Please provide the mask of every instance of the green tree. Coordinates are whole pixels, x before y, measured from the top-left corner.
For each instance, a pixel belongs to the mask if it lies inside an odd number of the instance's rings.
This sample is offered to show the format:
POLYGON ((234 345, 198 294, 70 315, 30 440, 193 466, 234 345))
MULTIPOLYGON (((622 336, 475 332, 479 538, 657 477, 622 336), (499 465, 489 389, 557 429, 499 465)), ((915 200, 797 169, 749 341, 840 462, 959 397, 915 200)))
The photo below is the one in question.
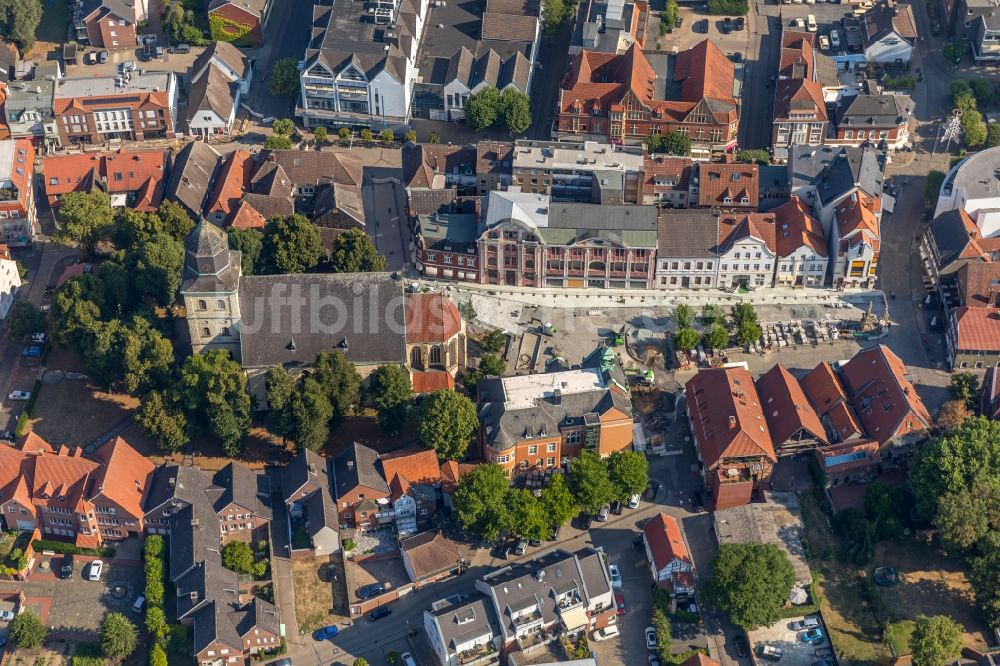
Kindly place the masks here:
POLYGON ((278 365, 269 369, 265 382, 269 410, 268 415, 268 427, 273 434, 281 436, 283 441, 294 436, 293 425, 291 418, 291 403, 297 389, 295 381, 283 366, 278 365))
POLYGON ((706 326, 711 326, 714 324, 724 324, 724 314, 719 306, 712 304, 707 304, 702 308, 701 317, 702 324, 706 326))
POLYGON ((965 401, 961 400, 949 400, 942 405, 937 416, 936 424, 940 431, 946 431, 956 429, 967 418, 972 415, 965 401))
POLYGON ((243 439, 250 425, 250 396, 247 390, 247 379, 240 364, 230 359, 226 351, 214 350, 205 353, 188 356, 180 371, 180 393, 187 415, 195 427, 211 434, 221 441, 227 454, 233 456, 241 451, 243 439))
POLYGON ((274 134, 291 137, 295 130, 295 125, 293 120, 285 118, 283 119, 277 119, 272 122, 272 130, 274 134))
POLYGON ((328 140, 328 129, 324 126, 320 126, 315 128, 313 132, 315 141, 317 145, 321 146, 326 144, 328 140))
POLYGON ((760 149, 741 149, 736 152, 735 157, 736 161, 741 162, 750 162, 765 166, 770 164, 770 155, 766 150, 760 149))
POLYGON ((428 136, 428 143, 433 145, 440 144, 441 139, 439 134, 434 132, 430 132, 428 136))
POLYGON ((444 389, 433 392, 423 400, 417 419, 417 429, 420 440, 424 445, 435 450, 442 460, 457 460, 464 457, 472 436, 478 427, 478 419, 475 404, 465 396, 450 390, 444 389))
POLYGON ((272 217, 267 223, 263 232, 261 252, 259 256, 262 272, 272 274, 286 274, 303 273, 315 268, 323 256, 323 248, 319 232, 315 225, 302 215, 294 214, 287 217, 272 217))
POLYGON ((676 307, 674 315, 679 327, 690 327, 693 323, 695 314, 693 308, 690 306, 685 304, 681 304, 676 307))
POLYGON ((237 573, 249 575, 253 573, 254 563, 254 555, 252 549, 247 543, 240 541, 232 541, 222 546, 220 553, 223 566, 228 569, 237 573))
POLYGON ((663 11, 661 14, 661 20, 667 25, 669 29, 673 29, 679 15, 679 6, 675 0, 667 0, 663 11))
POLYGON ((119 350, 122 368, 121 376, 122 386, 129 395, 141 397, 153 390, 163 388, 169 383, 175 362, 173 345, 143 317, 135 316, 126 328, 122 328, 122 337, 119 350))
POLYGON ((561 526, 577 514, 579 508, 563 474, 554 473, 547 486, 542 489, 539 500, 543 510, 552 526, 561 526))
POLYGON ((979 381, 977 376, 973 373, 969 371, 952 374, 950 382, 949 389, 954 398, 965 402, 968 407, 974 407, 979 395, 979 381))
POLYGON ((255 229, 244 229, 227 227, 228 243, 230 249, 241 251, 241 267, 243 275, 252 275, 256 273, 256 268, 263 246, 263 234, 255 229))
POLYGON ((410 129, 410 130, 405 131, 403 137, 403 141, 406 143, 416 142, 417 138, 417 134, 415 130, 410 129))
POLYGON ((16 341, 27 341, 34 333, 45 331, 47 324, 45 313, 35 306, 30 301, 23 299, 17 299, 11 307, 7 317, 8 326, 12 339, 16 341))
POLYGON ((726 349, 729 345, 729 334, 725 327, 721 324, 715 322, 709 329, 705 336, 705 343, 709 348, 716 349, 726 349))
POLYGON ((503 349, 506 344, 507 338, 506 334, 501 329, 493 329, 483 337, 479 345, 487 352, 491 354, 499 354, 503 349))
POLYGON ((354 660, 354 661, 352 666, 369 666, 369 662, 364 658, 363 657, 359 657, 354 660))
POLYGON ((168 662, 167 655, 163 648, 158 643, 154 643, 153 647, 151 648, 149 660, 149 666, 168 666, 168 662))
POLYGON ((663 137, 662 146, 662 151, 668 155, 687 156, 690 154, 691 146, 690 138, 685 134, 676 131, 668 134, 663 137))
POLYGON ((970 572, 969 570, 970 581, 975 594, 976 602, 987 622, 992 626, 996 626, 1000 621, 1000 552, 995 550, 978 557, 969 558, 970 572))
POLYGON ((542 0, 542 18, 544 31, 548 34, 556 34, 561 28, 568 11, 564 0, 542 0))
POLYGON ((967 42, 963 40, 958 40, 947 44, 943 50, 943 55, 948 59, 957 63, 961 61, 967 53, 969 49, 969 46, 967 42))
POLYGON ((468 126, 472 131, 477 132, 496 124, 499 115, 500 94, 494 86, 487 86, 478 93, 471 95, 465 102, 464 109, 468 126))
POLYGON ((156 214, 161 223, 162 232, 166 233, 174 239, 183 243, 184 239, 194 227, 194 222, 188 214, 186 210, 182 205, 175 201, 164 199, 158 208, 156 214))
POLYGON ((149 605, 146 612, 146 627, 148 632, 155 636, 161 633, 166 627, 168 623, 165 612, 161 606, 149 605))
POLYGON ((755 321, 747 320, 742 320, 737 325, 735 336, 740 345, 749 345, 759 340, 762 334, 762 329, 755 321))
POLYGON ((78 244, 88 257, 94 257, 99 242, 108 236, 114 222, 114 213, 111 207, 109 195, 102 191, 89 192, 71 192, 63 195, 57 211, 62 222, 62 228, 57 234, 57 240, 65 244, 78 244))
POLYGON ((994 509, 1000 505, 1000 486, 982 483, 978 483, 969 488, 946 494, 939 499, 934 524, 938 528, 941 539, 947 546, 963 551, 969 551, 979 545, 980 552, 989 552, 1000 544, 1000 514, 994 509))
POLYGON ((390 146, 394 143, 396 138, 394 132, 390 129, 386 128, 380 132, 380 138, 385 145, 390 146))
POLYGON ((132 284, 139 298, 147 297, 163 307, 173 303, 181 283, 184 259, 184 249, 182 244, 167 234, 157 234, 142 242, 136 250, 128 255, 126 264, 132 279, 132 284))
POLYGON ((510 482, 502 468, 493 462, 476 466, 461 478, 454 494, 454 512, 456 519, 463 528, 471 531, 488 541, 494 541, 505 531, 514 527, 505 499, 510 487, 510 482))
POLYGON ((36 613, 30 609, 23 609, 9 624, 9 635, 19 649, 30 650, 41 647, 47 634, 47 628, 36 613))
POLYGON ((506 363, 496 355, 492 354, 485 354, 480 357, 479 364, 477 368, 479 372, 480 376, 502 376, 506 370, 506 363))
POLYGON ((173 392, 153 391, 144 397, 136 414, 135 419, 137 424, 142 430, 150 438, 160 451, 167 453, 179 451, 189 442, 189 428, 186 416, 177 402, 173 392))
POLYGON ((671 651, 672 647, 671 625, 668 617, 663 609, 659 607, 655 607, 652 613, 651 624, 656 633, 657 649, 655 650, 663 663, 672 663, 671 659, 672 657, 671 651))
POLYGON ((269 88, 272 94, 294 97, 298 94, 300 81, 298 67, 298 62, 296 58, 283 58, 273 64, 269 81, 269 88))
POLYGON ((264 144, 265 148, 271 150, 288 150, 293 148, 293 142, 289 137, 284 135, 273 134, 266 137, 264 144))
POLYGON ((388 435, 395 436, 401 432, 413 403, 414 396, 410 377, 408 372, 400 365, 382 365, 372 374, 370 383, 373 402, 377 411, 380 426, 388 435))
POLYGON ((351 138, 351 131, 346 127, 341 127, 338 131, 338 136, 341 141, 346 142, 351 138))
POLYGON ((499 118, 503 120, 504 125, 513 136, 524 133, 531 126, 531 102, 529 96, 513 87, 508 87, 500 94, 497 109, 499 118))
POLYGON ((969 80, 969 87, 975 98, 978 105, 987 106, 993 102, 994 98, 994 88, 993 84, 985 79, 980 78, 969 80))
POLYGON ((589 513, 597 514, 603 506, 613 500, 616 494, 616 490, 609 477, 607 468, 604 462, 595 452, 584 450, 578 457, 570 462, 568 480, 570 489, 574 496, 577 505, 589 513))
POLYGON ((118 209, 111 236, 111 240, 117 249, 121 251, 123 257, 126 250, 130 250, 136 247, 142 242, 155 235, 163 232, 163 224, 158 214, 154 212, 145 212, 128 208, 118 209))
POLYGON ((100 635, 101 648, 105 656, 112 659, 123 659, 131 655, 135 650, 138 644, 138 633, 134 624, 122 613, 113 612, 105 615, 101 622, 100 635))
POLYGON ((722 545, 713 559, 712 576, 705 587, 706 597, 709 602, 726 612, 734 623, 747 630, 774 624, 780 617, 780 611, 789 595, 795 580, 794 571, 785 553, 773 544, 750 544, 728 543, 722 545))
POLYGON ((363 231, 357 228, 353 228, 345 232, 337 235, 333 241, 330 262, 332 273, 378 272, 386 270, 386 258, 379 254, 371 238, 363 231))
POLYGON ((366 143, 369 143, 373 141, 374 135, 372 131, 368 128, 363 128, 360 133, 360 139, 366 143))
POLYGON ((985 143, 987 136, 987 131, 986 124, 983 122, 981 113, 977 110, 970 110, 963 113, 961 120, 965 145, 969 147, 977 147, 985 143))
POLYGON ((1 0, 0 5, 0 34, 14 42, 22 54, 27 54, 35 42, 36 36, 36 30, 42 18, 43 10, 40 0, 1 0))
POLYGON ((986 148, 991 148, 1000 146, 1000 123, 996 122, 989 122, 987 125, 987 131, 986 148))
POLYGON ((976 484, 987 484, 1000 486, 1000 421, 994 421, 981 417, 974 417, 965 420, 957 429, 938 435, 920 446, 910 464, 909 481, 916 497, 918 510, 929 519, 934 518, 939 500, 944 496, 970 489, 976 484))
POLYGON ((929 616, 921 615, 917 617, 913 632, 910 638, 910 646, 914 666, 942 666, 951 662, 959 656, 962 648, 962 627, 948 616, 942 615, 929 616))
POLYGON ((678 329, 675 335, 675 343, 677 347, 683 350, 688 351, 697 346, 701 338, 701 337, 693 328, 687 327, 683 327, 678 329))
POLYGON ((314 375, 327 394, 334 411, 334 418, 338 420, 344 417, 360 400, 361 378, 353 364, 348 361, 338 350, 330 352, 321 352, 317 355, 314 365, 316 369, 314 375))
POLYGON ((644 455, 634 451, 625 450, 612 452, 605 461, 608 476, 616 492, 616 498, 624 503, 632 496, 641 494, 649 484, 648 469, 648 461, 644 455))
POLYGON ((329 396, 323 385, 314 377, 310 376, 303 379, 300 390, 292 396, 290 407, 290 417, 294 441, 298 447, 317 451, 325 445, 329 435, 329 424, 334 415, 334 409, 329 396))
POLYGON ((539 501, 530 491, 522 488, 509 488, 504 498, 512 524, 512 530, 516 535, 529 540, 541 540, 546 538, 550 535, 552 526, 539 501))

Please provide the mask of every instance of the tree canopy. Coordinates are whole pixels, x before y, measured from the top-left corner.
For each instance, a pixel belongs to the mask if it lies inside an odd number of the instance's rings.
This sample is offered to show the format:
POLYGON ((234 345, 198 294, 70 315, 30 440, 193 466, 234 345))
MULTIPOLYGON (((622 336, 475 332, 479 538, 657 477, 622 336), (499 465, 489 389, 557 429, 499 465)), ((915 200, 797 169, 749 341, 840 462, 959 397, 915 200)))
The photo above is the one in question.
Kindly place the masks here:
POLYGON ((266 137, 264 144, 264 148, 271 150, 287 150, 292 149, 294 145, 293 142, 289 136, 280 134, 273 134, 266 137))
POLYGON ((728 543, 722 545, 713 560, 712 569, 713 573, 705 588, 707 600, 729 614, 730 619, 739 626, 748 630, 773 624, 780 618, 780 610, 788 598, 795 581, 794 572, 786 554, 774 544, 744 544, 728 543))
POLYGON ((494 86, 487 86, 479 92, 472 95, 465 101, 464 108, 467 123, 472 131, 477 132, 494 125, 499 116, 499 110, 500 94, 494 86))
POLYGON ((462 477, 454 493, 454 503, 455 517, 463 528, 472 531, 488 541, 494 541, 504 532, 513 527, 505 498, 510 488, 510 482, 502 468, 493 462, 476 466, 462 477))
POLYGON ((293 97, 298 93, 300 80, 298 68, 298 62, 296 58, 283 58, 274 63, 271 72, 268 85, 272 94, 293 97))
POLYGON ((910 647, 914 666, 942 666, 951 662, 959 656, 962 648, 962 627, 948 616, 941 615, 929 616, 922 615, 917 618, 915 627, 910 639, 910 647))
POLYGON ((515 135, 524 133, 531 124, 531 103, 528 95, 512 87, 508 87, 501 92, 498 105, 498 114, 509 132, 515 135))
POLYGON ((290 274, 303 273, 314 269, 323 257, 323 248, 319 232, 315 225, 299 213, 286 217, 271 217, 264 228, 258 261, 261 273, 270 274, 290 274))
POLYGON ((648 461, 644 455, 635 451, 624 450, 612 452, 608 457, 605 462, 609 479, 615 490, 615 498, 625 503, 631 496, 641 494, 649 484, 648 473, 648 461))
POLYGON ((88 257, 94 257, 99 242, 109 235, 115 216, 108 194, 102 191, 89 192, 69 192, 61 197, 58 214, 63 226, 56 236, 60 242, 79 245, 88 257))
POLYGON ((552 526, 558 526, 565 523, 578 513, 579 508, 563 474, 553 474, 547 486, 542 489, 539 500, 543 510, 552 526))
POLYGON ((100 630, 100 642, 102 650, 105 656, 112 659, 124 659, 134 652, 138 644, 138 633, 134 624, 123 613, 113 612, 106 614, 102 620, 100 630))
POLYGON ((44 313, 29 301, 25 299, 17 299, 12 305, 7 317, 8 329, 13 340, 18 341, 26 341, 34 334, 45 330, 47 321, 44 313))
POLYGON ((153 441, 157 448, 165 452, 173 452, 180 451, 190 439, 190 430, 186 416, 173 391, 162 392, 154 391, 145 396, 135 416, 136 422, 153 441))
POLYGON ((263 234, 255 229, 242 229, 234 227, 227 228, 228 242, 230 249, 241 251, 241 269, 243 275, 252 275, 256 273, 258 260, 263 248, 263 234))
POLYGON ((616 490, 609 477, 607 468, 604 462, 595 452, 584 450, 577 458, 572 460, 569 465, 569 486, 579 506, 588 513, 597 514, 604 505, 609 503, 615 498, 616 490))
POLYGON ((223 545, 220 552, 223 566, 228 569, 237 573, 248 575, 252 574, 254 570, 254 555, 250 545, 242 541, 232 541, 223 545))
POLYGON ((135 250, 129 253, 126 259, 126 266, 132 276, 131 285, 139 298, 149 298, 159 305, 166 306, 172 304, 181 284, 184 259, 184 249, 182 243, 165 233, 158 233, 141 242, 135 250))
POLYGON ((434 449, 440 458, 446 460, 457 460, 464 457, 471 438, 479 424, 475 404, 465 396, 450 390, 443 389, 430 394, 424 399, 417 418, 417 427, 419 438, 424 445, 434 449))
POLYGON ((372 400, 377 412, 380 426, 388 435, 399 435, 405 423, 412 405, 414 396, 409 374, 401 365, 382 365, 372 374, 370 382, 372 400))
POLYGON ((9 635, 19 649, 30 650, 41 647, 47 635, 47 628, 36 613, 30 609, 23 609, 9 624, 9 635))
POLYGON ((964 401, 969 408, 974 407, 979 395, 979 379, 973 372, 962 372, 953 374, 950 381, 949 389, 955 399, 964 401))
POLYGON ((22 55, 26 55, 35 42, 37 28, 42 18, 43 8, 40 0, 0 0, 0 35, 16 44, 22 55))
POLYGON ((215 350, 188 356, 180 370, 179 395, 193 426, 218 438, 229 455, 235 455, 241 450, 243 439, 249 427, 251 400, 247 388, 247 378, 240 365, 229 358, 224 350, 215 350))
POLYGON ((386 270, 386 258, 379 253, 370 237, 363 230, 353 228, 336 236, 333 242, 330 263, 331 272, 338 273, 369 272, 378 272, 386 270))

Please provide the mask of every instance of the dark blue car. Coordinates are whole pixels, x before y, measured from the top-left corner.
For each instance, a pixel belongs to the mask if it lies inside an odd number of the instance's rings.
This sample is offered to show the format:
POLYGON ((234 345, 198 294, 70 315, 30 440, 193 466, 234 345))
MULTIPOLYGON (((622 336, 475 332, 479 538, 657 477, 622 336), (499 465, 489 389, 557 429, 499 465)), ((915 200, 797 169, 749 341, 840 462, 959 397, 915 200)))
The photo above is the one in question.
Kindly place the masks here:
POLYGON ((314 640, 320 641, 327 640, 339 634, 339 626, 331 625, 319 629, 314 632, 313 635, 314 640))
POLYGON ((40 357, 42 353, 42 346, 33 345, 33 346, 24 347, 21 352, 22 356, 29 357, 40 357))

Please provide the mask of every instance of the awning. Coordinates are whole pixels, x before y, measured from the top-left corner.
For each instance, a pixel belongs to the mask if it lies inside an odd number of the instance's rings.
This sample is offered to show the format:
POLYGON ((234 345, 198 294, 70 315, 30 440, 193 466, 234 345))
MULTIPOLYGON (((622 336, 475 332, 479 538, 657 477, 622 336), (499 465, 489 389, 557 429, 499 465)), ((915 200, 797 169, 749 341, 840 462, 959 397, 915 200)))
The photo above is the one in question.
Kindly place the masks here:
POLYGON ((562 613, 561 618, 568 631, 573 631, 581 628, 585 628, 589 623, 589 619, 583 606, 577 606, 562 613))

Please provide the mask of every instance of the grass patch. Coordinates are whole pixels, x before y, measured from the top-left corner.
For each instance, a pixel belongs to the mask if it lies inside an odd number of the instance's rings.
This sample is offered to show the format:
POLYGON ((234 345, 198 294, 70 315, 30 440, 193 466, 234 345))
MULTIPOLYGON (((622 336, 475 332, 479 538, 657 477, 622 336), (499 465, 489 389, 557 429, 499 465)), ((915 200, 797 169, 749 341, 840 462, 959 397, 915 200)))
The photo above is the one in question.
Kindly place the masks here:
POLYGON ((335 557, 329 558, 307 558, 291 560, 295 612, 301 633, 308 633, 318 628, 347 619, 348 611, 342 561, 335 557))
POLYGON ((72 666, 102 666, 107 663, 102 651, 99 645, 94 643, 80 643, 77 646, 72 659, 72 666))
POLYGON ((910 640, 915 627, 915 622, 912 620, 902 620, 888 624, 886 631, 886 641, 895 656, 899 657, 910 654, 910 640))
POLYGON ((42 2, 43 14, 40 22, 36 30, 36 41, 41 42, 48 42, 61 45, 66 39, 66 29, 70 19, 69 0, 47 0, 42 2))

